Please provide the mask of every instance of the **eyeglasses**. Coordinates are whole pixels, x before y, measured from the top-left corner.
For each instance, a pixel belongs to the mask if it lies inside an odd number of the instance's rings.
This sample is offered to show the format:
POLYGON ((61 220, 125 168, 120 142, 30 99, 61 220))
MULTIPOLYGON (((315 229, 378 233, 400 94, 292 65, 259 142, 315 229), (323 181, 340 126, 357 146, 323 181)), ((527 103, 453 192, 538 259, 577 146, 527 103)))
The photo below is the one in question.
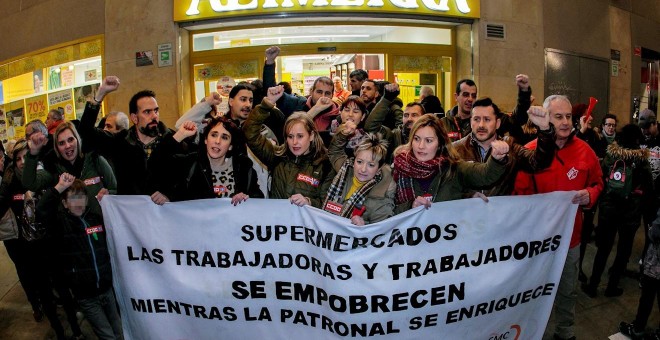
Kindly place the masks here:
POLYGON ((614 124, 610 123, 605 123, 604 126, 607 127, 616 127, 616 126, 615 122, 614 124))

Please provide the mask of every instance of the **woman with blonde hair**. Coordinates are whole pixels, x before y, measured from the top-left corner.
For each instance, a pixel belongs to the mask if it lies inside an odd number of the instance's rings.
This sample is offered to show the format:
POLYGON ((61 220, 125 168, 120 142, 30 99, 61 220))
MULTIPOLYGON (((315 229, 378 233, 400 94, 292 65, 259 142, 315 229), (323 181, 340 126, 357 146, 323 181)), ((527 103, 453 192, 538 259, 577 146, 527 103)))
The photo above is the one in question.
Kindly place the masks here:
POLYGON ((450 140, 439 118, 434 115, 424 115, 415 122, 411 130, 409 141, 395 150, 393 177, 397 185, 396 200, 396 212, 402 212, 422 205, 429 209, 432 202, 437 202, 460 199, 467 190, 492 185, 503 175, 506 169, 506 158, 509 146, 505 141, 493 141, 491 145, 491 156, 486 163, 476 163, 462 162, 453 147, 450 140))
POLYGON ((289 199, 291 203, 299 206, 308 205, 320 208, 333 175, 333 171, 327 155, 327 151, 311 117, 306 112, 297 112, 288 117, 283 128, 286 144, 280 145, 274 145, 265 137, 261 133, 261 127, 271 114, 279 114, 274 104, 283 92, 282 86, 269 88, 266 97, 259 106, 253 109, 243 126, 248 146, 257 158, 270 169, 272 179, 269 198, 289 199))
POLYGON ((26 157, 29 153, 28 142, 24 139, 19 139, 11 151, 13 161, 3 176, 0 188, 0 216, 4 215, 7 210, 11 209, 16 219, 19 231, 18 239, 5 241, 8 254, 16 266, 17 273, 29 301, 32 306, 34 319, 39 323, 45 314, 58 339, 66 339, 64 329, 57 314, 57 307, 54 300, 53 289, 57 291, 74 335, 72 339, 80 339, 84 338, 78 324, 73 300, 67 286, 60 281, 54 270, 59 264, 55 256, 57 247, 46 227, 30 219, 25 211, 33 201, 30 197, 35 196, 25 186, 21 179, 24 175, 27 166, 26 157))
POLYGON ((57 157, 54 166, 43 166, 48 169, 54 169, 54 172, 38 169, 39 155, 42 151, 43 146, 47 144, 47 137, 40 132, 31 135, 28 142, 29 151, 25 158, 25 167, 22 179, 24 184, 29 190, 37 192, 54 186, 59 180, 59 176, 64 173, 68 173, 81 180, 86 184, 88 198, 93 209, 100 211, 100 206, 97 201, 96 197, 109 193, 115 193, 117 185, 115 176, 107 160, 94 152, 83 153, 81 139, 74 125, 67 121, 58 126, 53 135, 54 150, 57 157))
POLYGON ((392 178, 390 166, 385 163, 387 152, 387 142, 375 134, 367 133, 353 151, 354 157, 350 157, 346 154, 345 147, 356 128, 355 122, 348 121, 337 128, 338 132, 331 142, 329 152, 331 162, 337 174, 334 178, 327 193, 323 206, 325 211, 351 219, 352 223, 359 226, 384 220, 394 215, 394 196, 396 192, 396 186, 392 178))

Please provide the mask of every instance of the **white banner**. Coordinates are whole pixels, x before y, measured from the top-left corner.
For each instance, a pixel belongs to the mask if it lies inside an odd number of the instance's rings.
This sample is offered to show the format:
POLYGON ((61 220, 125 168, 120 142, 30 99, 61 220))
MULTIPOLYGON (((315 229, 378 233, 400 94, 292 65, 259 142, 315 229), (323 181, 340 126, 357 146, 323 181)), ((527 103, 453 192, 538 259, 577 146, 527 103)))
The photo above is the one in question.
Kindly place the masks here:
POLYGON ((250 200, 234 208, 227 199, 203 200, 155 205, 145 196, 105 196, 102 202, 114 272, 114 281, 126 339, 334 339, 346 337, 374 337, 392 339, 541 339, 549 317, 569 244, 577 206, 570 203, 573 192, 557 192, 543 195, 491 198, 489 203, 474 199, 437 203, 428 210, 419 208, 366 227, 352 226, 349 220, 309 207, 299 208, 284 200, 250 200))

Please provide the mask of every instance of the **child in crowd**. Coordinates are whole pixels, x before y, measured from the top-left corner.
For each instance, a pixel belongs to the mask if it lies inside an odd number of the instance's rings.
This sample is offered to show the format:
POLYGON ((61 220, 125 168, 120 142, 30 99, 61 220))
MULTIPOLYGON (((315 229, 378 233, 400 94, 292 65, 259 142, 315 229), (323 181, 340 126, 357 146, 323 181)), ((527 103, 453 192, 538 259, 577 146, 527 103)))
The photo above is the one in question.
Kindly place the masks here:
POLYGON ((101 339, 122 339, 121 321, 116 306, 116 302, 112 287, 112 279, 110 257, 107 249, 105 227, 103 223, 102 216, 90 207, 85 183, 67 172, 60 174, 58 183, 53 187, 47 189, 37 205, 37 219, 51 221, 53 237, 59 241, 60 268, 75 297, 96 335, 101 339))

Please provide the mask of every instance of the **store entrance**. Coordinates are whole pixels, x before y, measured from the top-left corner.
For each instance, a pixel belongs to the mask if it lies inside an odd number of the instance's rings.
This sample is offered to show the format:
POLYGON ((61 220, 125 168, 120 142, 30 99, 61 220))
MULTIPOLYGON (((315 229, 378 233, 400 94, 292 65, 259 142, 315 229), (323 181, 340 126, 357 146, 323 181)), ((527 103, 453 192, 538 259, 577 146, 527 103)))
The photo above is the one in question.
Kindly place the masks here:
MULTIPOLYGON (((422 87, 429 86, 445 108, 451 105, 451 85, 455 80, 452 71, 455 67, 454 46, 436 45, 373 43, 338 43, 333 45, 321 44, 280 45, 281 51, 280 55, 276 60, 276 82, 287 82, 291 85, 293 94, 304 96, 309 95, 311 86, 318 76, 339 77, 344 88, 349 90, 349 74, 356 69, 363 69, 367 71, 370 79, 397 82, 401 88, 400 97, 405 104, 419 100, 422 87)), ((194 53, 191 58, 193 65, 193 96, 191 105, 199 101, 213 91, 218 91, 218 82, 225 83, 224 79, 230 78, 232 83, 263 78, 264 50, 269 46, 251 46, 246 47, 221 49, 194 53)))

